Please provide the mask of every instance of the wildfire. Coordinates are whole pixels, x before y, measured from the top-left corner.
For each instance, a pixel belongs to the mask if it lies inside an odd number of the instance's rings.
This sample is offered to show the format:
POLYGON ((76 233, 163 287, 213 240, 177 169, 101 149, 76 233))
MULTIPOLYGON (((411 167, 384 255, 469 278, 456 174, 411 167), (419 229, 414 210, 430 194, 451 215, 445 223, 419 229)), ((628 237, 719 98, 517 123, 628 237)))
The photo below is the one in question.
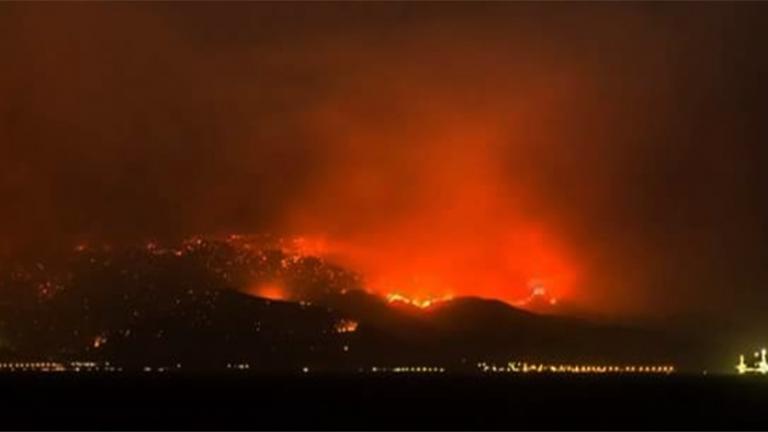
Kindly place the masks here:
MULTIPOLYGON (((470 233, 462 233, 437 240, 408 232, 371 240, 377 247, 371 247, 365 239, 333 238, 326 234, 310 233, 286 237, 234 234, 227 236, 225 241, 247 254, 259 255, 259 249, 275 247, 287 254, 280 262, 280 272, 288 273, 306 257, 313 257, 360 274, 361 288, 385 297, 388 302, 405 304, 425 309, 439 302, 452 299, 456 295, 466 295, 497 299, 525 309, 550 309, 559 304, 564 296, 568 298, 578 273, 553 238, 540 228, 526 226, 501 236, 487 235, 480 238, 470 233), (489 242, 487 238, 495 238, 498 244, 489 242)), ((262 297, 281 299, 292 297, 290 288, 282 284, 266 284, 262 282, 251 287, 246 292, 262 297)))
POLYGON ((386 294, 386 298, 389 303, 400 303, 409 305, 417 307, 423 309, 429 308, 437 303, 451 300, 453 296, 447 296, 435 298, 429 298, 425 299, 417 298, 411 298, 395 293, 386 294))
POLYGON ((337 333, 351 333, 356 332, 359 324, 357 321, 347 319, 343 319, 336 323, 335 329, 337 333))

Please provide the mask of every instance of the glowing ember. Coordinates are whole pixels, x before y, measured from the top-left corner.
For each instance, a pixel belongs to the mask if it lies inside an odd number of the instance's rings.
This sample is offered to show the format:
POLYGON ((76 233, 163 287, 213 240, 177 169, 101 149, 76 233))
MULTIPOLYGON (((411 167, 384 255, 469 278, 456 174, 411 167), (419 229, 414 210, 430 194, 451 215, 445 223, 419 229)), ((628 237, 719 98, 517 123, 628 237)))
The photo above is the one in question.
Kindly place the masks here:
POLYGON ((94 339, 92 344, 93 348, 97 349, 104 345, 107 341, 107 337, 103 335, 99 335, 94 338, 94 339))
POLYGON ((358 326, 358 322, 353 320, 343 319, 336 323, 335 329, 337 333, 352 333, 357 331, 358 326))
POLYGON ((288 243, 284 245, 284 249, 299 256, 312 256, 319 257, 328 253, 329 246, 324 238, 320 237, 309 237, 299 236, 291 239, 288 243))

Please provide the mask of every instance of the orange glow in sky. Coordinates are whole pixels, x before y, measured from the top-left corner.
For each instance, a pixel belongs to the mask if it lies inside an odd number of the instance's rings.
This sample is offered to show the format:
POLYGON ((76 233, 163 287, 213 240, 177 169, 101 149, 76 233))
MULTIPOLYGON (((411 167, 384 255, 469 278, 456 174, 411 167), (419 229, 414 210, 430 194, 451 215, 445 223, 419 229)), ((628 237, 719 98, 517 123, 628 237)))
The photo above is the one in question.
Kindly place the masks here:
POLYGON ((327 242, 324 256, 362 273, 366 289, 384 296, 392 303, 403 303, 423 308, 457 296, 474 296, 499 299, 518 306, 524 307, 544 301, 552 305, 573 295, 578 278, 578 272, 560 246, 538 229, 530 228, 519 233, 511 229, 503 236, 459 230, 457 236, 443 242, 419 241, 419 235, 406 232, 392 233, 389 241, 382 236, 377 243, 327 242))
MULTIPOLYGON (((550 198, 526 187, 525 180, 537 170, 525 163, 528 154, 535 151, 524 139, 548 139, 553 132, 536 129, 534 119, 540 108, 532 102, 519 106, 499 106, 495 99, 492 113, 483 110, 458 112, 462 103, 440 103, 440 96, 426 94, 408 107, 397 107, 403 111, 402 123, 389 124, 340 106, 318 113, 318 134, 336 144, 329 145, 327 172, 297 200, 294 211, 288 215, 289 225, 286 231, 307 233, 296 246, 300 250, 316 252, 362 274, 367 289, 383 295, 394 293, 412 299, 423 300, 456 296, 475 296, 498 299, 514 304, 530 296, 532 281, 544 286, 550 297, 562 300, 571 298, 581 271, 570 248, 558 234, 557 216, 546 202, 550 198), (515 124, 525 122, 527 126, 515 131, 515 124)), ((530 101, 550 97, 545 94, 533 94, 530 101)))
POLYGON ((271 281, 269 282, 263 282, 254 284, 247 292, 252 295, 272 300, 287 300, 288 297, 285 288, 282 283, 275 281, 271 281))

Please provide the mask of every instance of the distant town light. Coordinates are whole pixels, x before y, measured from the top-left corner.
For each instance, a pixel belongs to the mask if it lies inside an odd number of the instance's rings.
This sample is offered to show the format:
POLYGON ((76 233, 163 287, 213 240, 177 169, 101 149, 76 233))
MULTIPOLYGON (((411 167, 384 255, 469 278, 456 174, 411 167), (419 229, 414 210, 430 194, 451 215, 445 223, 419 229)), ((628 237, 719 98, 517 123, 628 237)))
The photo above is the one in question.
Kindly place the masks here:
POLYGON ((766 348, 762 348, 759 352, 755 352, 755 357, 759 357, 760 360, 752 366, 746 364, 744 355, 742 354, 739 355, 739 361, 735 368, 736 368, 738 374, 742 375, 745 374, 760 374, 764 375, 768 374, 768 361, 765 357, 768 355, 768 351, 766 348))
POLYGON ((584 374, 633 374, 637 373, 642 374, 670 374, 676 371, 675 365, 616 365, 594 364, 552 364, 538 363, 534 364, 523 362, 511 361, 504 366, 500 366, 483 362, 477 364, 478 369, 482 372, 505 373, 531 373, 584 374))

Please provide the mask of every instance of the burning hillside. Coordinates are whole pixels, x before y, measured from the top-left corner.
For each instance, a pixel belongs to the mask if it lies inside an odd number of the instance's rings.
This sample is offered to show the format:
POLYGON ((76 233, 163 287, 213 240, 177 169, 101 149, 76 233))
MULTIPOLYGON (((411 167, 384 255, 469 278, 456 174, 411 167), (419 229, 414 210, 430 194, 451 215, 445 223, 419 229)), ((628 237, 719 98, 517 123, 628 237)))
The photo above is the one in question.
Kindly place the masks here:
MULTIPOLYGON (((220 289, 232 290, 267 299, 301 302, 322 301, 329 296, 359 290, 375 294, 392 304, 403 304, 423 309, 457 297, 453 293, 472 292, 480 281, 490 281, 492 276, 482 274, 491 271, 485 266, 473 267, 470 262, 458 262, 444 273, 429 273, 437 267, 424 267, 419 274, 431 276, 422 278, 403 272, 388 273, 383 265, 378 270, 362 274, 355 272, 354 262, 357 257, 340 244, 320 238, 230 235, 218 238, 193 237, 176 244, 163 244, 152 241, 129 247, 121 246, 77 244, 69 255, 46 263, 41 260, 5 262, 0 269, 0 285, 5 303, 36 299, 41 302, 78 285, 103 285, 97 288, 107 290, 124 278, 137 286, 144 284, 157 289, 164 289, 154 280, 144 279, 161 271, 167 273, 163 280, 170 285, 182 284, 191 287, 213 283, 220 289), (465 281, 467 286, 456 286, 459 281, 465 281)), ((542 304, 554 306, 558 299, 549 293, 544 282, 537 280, 528 284, 527 296, 501 298, 511 304, 530 309, 541 309, 542 304)), ((520 272, 505 282, 517 292, 528 276, 520 272)), ((418 272, 414 266, 402 267, 418 272)))

